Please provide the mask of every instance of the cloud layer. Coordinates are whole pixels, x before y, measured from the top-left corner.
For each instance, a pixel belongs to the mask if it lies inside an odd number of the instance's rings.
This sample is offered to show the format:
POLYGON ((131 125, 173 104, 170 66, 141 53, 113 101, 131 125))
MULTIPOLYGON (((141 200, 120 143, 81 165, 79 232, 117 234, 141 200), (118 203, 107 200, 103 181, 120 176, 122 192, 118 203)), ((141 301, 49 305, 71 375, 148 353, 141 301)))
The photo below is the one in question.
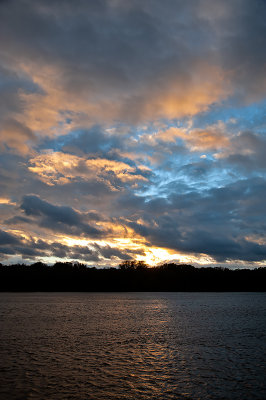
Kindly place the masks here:
POLYGON ((0 176, 1 182, 0 205, 0 256, 4 261, 43 259, 75 259, 101 265, 117 264, 121 260, 134 257, 156 262, 155 252, 173 259, 215 263, 262 265, 265 261, 265 213, 263 201, 266 189, 265 160, 266 52, 266 4, 264 0, 208 0, 174 1, 106 0, 88 1, 13 0, 0 2, 0 176))

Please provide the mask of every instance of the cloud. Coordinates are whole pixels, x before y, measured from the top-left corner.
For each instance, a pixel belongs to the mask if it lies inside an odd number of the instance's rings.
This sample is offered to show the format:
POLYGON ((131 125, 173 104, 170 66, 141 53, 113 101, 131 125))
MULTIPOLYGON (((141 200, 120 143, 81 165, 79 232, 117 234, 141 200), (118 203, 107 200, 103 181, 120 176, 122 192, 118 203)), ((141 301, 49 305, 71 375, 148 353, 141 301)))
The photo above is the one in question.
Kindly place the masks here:
MULTIPOLYGON (((24 75, 38 90, 27 90, 23 88, 17 93, 17 97, 24 105, 20 115, 20 122, 26 124, 31 131, 49 135, 56 135, 66 133, 73 127, 90 126, 96 122, 126 121, 132 123, 136 123, 164 118, 176 118, 196 114, 207 109, 214 103, 226 98, 232 92, 231 75, 220 61, 220 53, 223 48, 222 26, 219 31, 209 21, 209 16, 204 14, 203 10, 210 6, 204 1, 193 1, 188 3, 167 1, 164 6, 157 0, 153 4, 134 1, 123 4, 110 1, 98 2, 100 6, 95 7, 84 1, 69 2, 64 7, 39 0, 1 5, 1 35, 7 39, 0 45, 4 62, 14 73, 24 75)), ((230 7, 227 3, 231 18, 237 5, 233 3, 230 7)))
POLYGON ((40 226, 54 231, 72 234, 73 235, 86 235, 92 237, 102 236, 103 232, 100 229, 87 223, 83 222, 84 216, 70 207, 64 206, 57 206, 47 202, 34 195, 25 195, 20 208, 24 211, 27 216, 37 217, 36 221, 40 226))
POLYGON ((252 173, 265 170, 266 166, 265 156, 266 148, 266 140, 264 135, 258 134, 251 131, 244 131, 235 136, 231 141, 231 145, 228 149, 224 149, 219 155, 218 157, 224 161, 224 163, 228 163, 236 167, 245 171, 245 173, 252 173))
POLYGON ((205 255, 216 260, 250 260, 263 262, 265 258, 265 228, 263 199, 265 195, 265 126, 264 115, 266 86, 265 71, 266 28, 265 24, 266 4, 264 0, 208 0, 174 1, 108 0, 84 1, 21 0, 0 2, 0 89, 0 178, 1 182, 0 219, 3 228, 1 252, 15 256, 16 252, 34 258, 50 256, 86 260, 99 263, 106 258, 112 262, 131 257, 133 249, 139 258, 149 247, 160 246, 178 254, 205 255), (63 238, 94 241, 95 245, 78 244, 66 245, 63 238), (125 248, 118 239, 128 241, 125 248), (133 240, 139 240, 139 246, 134 246, 133 240))
POLYGON ((101 245, 95 242, 92 242, 86 246, 76 245, 68 245, 58 242, 50 240, 46 241, 42 239, 26 239, 23 237, 18 238, 11 235, 6 232, 0 231, 0 259, 4 260, 13 255, 20 257, 25 260, 46 259, 61 260, 82 261, 90 264, 95 263, 118 262, 122 260, 128 260, 134 258, 137 254, 142 255, 144 254, 142 250, 130 251, 132 250, 122 250, 117 247, 108 245, 101 245))
POLYGON ((172 127, 160 130, 142 135, 141 140, 147 143, 152 146, 158 146, 160 142, 171 143, 175 143, 180 138, 191 151, 213 151, 218 150, 220 151, 224 148, 230 147, 230 139, 228 134, 226 131, 226 127, 224 123, 218 122, 217 124, 209 125, 204 128, 206 129, 197 129, 189 127, 190 126, 179 128, 181 127, 172 127))
POLYGON ((96 250, 98 250, 102 257, 106 259, 131 260, 130 259, 134 258, 138 255, 144 255, 144 251, 141 249, 130 250, 130 249, 126 250, 122 250, 116 247, 108 245, 102 246, 100 246, 96 243, 92 244, 96 250))
POLYGON ((36 138, 33 132, 28 128, 19 122, 15 120, 10 119, 8 120, 4 120, 0 129, 0 135, 1 143, 0 148, 3 152, 3 150, 11 149, 17 153, 26 154, 29 152, 31 147, 34 142, 36 142, 36 138))
POLYGON ((2 230, 0 230, 0 246, 7 245, 19 244, 19 240, 13 235, 9 233, 2 230))
MULTIPOLYGON (((65 137, 60 150, 66 153, 75 154, 79 156, 84 156, 84 154, 96 158, 96 156, 102 158, 106 157, 108 152, 123 148, 127 145, 129 127, 121 127, 117 126, 114 128, 108 128, 104 129, 104 127, 99 125, 95 125, 89 129, 83 130, 75 131, 71 134, 65 137)), ((58 141, 56 141, 57 147, 58 145, 58 141)), ((52 141, 51 146, 54 145, 52 141)))
POLYGON ((6 197, 0 197, 0 205, 15 205, 14 201, 13 203, 12 200, 10 198, 5 196, 6 197))
POLYGON ((212 151, 219 150, 226 148, 230 146, 230 140, 228 136, 225 131, 225 127, 221 123, 213 126, 208 126, 204 129, 195 129, 191 131, 188 135, 182 137, 192 151, 212 151))
POLYGON ((150 170, 144 166, 132 167, 124 162, 99 158, 91 159, 85 159, 74 155, 58 152, 50 152, 52 153, 41 154, 30 160, 31 166, 29 168, 30 171, 38 174, 41 180, 49 185, 60 184, 65 184, 71 181, 79 178, 83 180, 101 180, 110 186, 111 190, 117 190, 116 186, 120 183, 136 184, 140 181, 145 181, 148 179, 144 176, 150 170))
POLYGON ((183 194, 169 193, 167 198, 153 199, 134 204, 134 198, 125 198, 123 204, 119 198, 119 203, 123 209, 128 209, 128 215, 124 217, 124 223, 154 246, 171 249, 179 253, 189 253, 194 255, 205 254, 219 262, 227 260, 238 260, 261 261, 266 260, 266 241, 265 232, 266 220, 263 215, 264 201, 266 190, 266 183, 263 178, 241 180, 220 188, 213 188, 203 192, 191 191, 183 194))

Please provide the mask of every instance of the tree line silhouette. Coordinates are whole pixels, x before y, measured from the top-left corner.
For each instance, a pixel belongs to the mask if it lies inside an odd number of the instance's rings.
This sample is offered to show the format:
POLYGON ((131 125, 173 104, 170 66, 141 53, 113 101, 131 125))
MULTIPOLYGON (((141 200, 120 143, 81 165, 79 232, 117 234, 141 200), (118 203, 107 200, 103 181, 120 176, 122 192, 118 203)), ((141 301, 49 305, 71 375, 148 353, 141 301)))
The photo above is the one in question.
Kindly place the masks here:
POLYGON ((40 262, 29 265, 22 264, 8 265, 0 265, 0 291, 123 291, 266 291, 266 268, 262 267, 254 269, 230 269, 218 267, 207 267, 197 268, 191 265, 168 263, 153 267, 148 266, 144 261, 123 261, 117 269, 113 267, 101 269, 94 267, 89 267, 83 264, 67 262, 56 262, 52 267, 40 262))

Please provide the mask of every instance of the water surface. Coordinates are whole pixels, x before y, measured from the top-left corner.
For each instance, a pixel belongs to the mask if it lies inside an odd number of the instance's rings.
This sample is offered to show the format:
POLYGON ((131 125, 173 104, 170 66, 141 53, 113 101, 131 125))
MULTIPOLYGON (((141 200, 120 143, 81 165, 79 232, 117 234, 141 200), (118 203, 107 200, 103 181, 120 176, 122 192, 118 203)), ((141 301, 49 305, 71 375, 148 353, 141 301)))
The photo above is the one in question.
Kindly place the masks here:
POLYGON ((266 293, 23 293, 0 293, 0 398, 4 400, 44 399, 61 400, 69 399, 118 400, 189 399, 266 400, 266 293))

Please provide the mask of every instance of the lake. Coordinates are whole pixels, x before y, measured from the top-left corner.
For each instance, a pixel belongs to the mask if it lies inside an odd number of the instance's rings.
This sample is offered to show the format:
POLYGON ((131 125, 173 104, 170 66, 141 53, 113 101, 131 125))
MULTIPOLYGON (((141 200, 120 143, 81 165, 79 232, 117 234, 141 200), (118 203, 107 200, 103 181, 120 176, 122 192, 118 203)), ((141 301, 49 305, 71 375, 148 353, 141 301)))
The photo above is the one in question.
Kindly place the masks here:
POLYGON ((55 400, 75 399, 84 400, 120 400, 186 399, 197 400, 206 399, 243 400, 266 399, 266 293, 233 293, 0 293, 0 400, 48 399, 55 400))

